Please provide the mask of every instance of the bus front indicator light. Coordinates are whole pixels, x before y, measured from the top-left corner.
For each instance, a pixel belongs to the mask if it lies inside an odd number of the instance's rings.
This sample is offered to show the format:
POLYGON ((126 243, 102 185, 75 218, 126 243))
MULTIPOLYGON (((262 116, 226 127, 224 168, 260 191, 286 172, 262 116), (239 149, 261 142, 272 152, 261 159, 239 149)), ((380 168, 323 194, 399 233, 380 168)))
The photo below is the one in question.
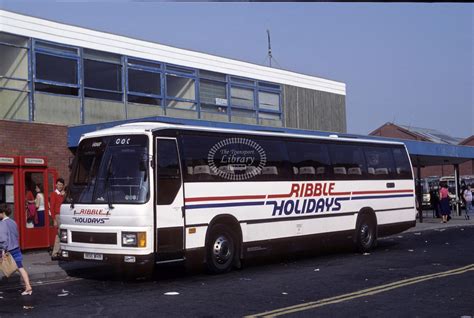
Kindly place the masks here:
POLYGON ((138 247, 146 247, 146 232, 139 232, 137 233, 138 235, 138 247))

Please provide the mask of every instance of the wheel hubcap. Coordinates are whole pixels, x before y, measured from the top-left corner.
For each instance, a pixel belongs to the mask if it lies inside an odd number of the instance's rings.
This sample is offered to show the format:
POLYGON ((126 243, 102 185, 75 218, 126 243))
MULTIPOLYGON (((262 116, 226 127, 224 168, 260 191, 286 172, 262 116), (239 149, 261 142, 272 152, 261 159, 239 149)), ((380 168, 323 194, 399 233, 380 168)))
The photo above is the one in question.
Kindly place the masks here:
POLYGON ((360 233, 361 235, 361 240, 364 245, 366 245, 371 242, 372 237, 372 233, 368 224, 363 224, 361 227, 360 233))
POLYGON ((213 254, 214 258, 218 264, 224 264, 230 260, 232 256, 232 247, 228 239, 224 236, 221 236, 217 237, 213 245, 213 254))

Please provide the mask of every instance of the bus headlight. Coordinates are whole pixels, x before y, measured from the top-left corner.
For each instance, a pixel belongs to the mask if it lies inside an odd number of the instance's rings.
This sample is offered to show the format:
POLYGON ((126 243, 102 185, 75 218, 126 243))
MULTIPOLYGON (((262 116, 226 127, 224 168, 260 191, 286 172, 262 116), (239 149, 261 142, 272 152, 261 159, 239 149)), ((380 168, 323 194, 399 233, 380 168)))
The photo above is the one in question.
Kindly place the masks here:
POLYGON ((146 247, 146 232, 122 232, 122 246, 133 247, 146 247))
POLYGON ((68 241, 68 234, 66 229, 60 229, 59 236, 61 244, 62 243, 67 243, 68 241))

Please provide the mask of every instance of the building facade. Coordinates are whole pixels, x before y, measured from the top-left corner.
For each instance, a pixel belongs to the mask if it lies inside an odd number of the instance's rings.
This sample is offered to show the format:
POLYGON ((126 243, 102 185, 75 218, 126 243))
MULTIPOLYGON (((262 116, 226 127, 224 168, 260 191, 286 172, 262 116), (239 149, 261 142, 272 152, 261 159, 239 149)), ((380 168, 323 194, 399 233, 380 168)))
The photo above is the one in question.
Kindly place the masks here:
POLYGON ((0 11, 0 100, 1 104, 0 119, 71 125, 89 124, 155 116, 165 116, 283 127, 342 132, 346 132, 345 84, 334 81, 177 48, 72 26, 4 11, 0 11))

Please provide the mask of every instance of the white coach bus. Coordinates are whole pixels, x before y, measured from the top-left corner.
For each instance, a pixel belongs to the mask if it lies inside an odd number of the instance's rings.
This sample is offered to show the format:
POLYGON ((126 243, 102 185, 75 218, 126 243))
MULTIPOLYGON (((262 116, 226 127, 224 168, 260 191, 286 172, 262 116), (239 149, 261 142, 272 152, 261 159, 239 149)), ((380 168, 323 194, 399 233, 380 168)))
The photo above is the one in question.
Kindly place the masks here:
POLYGON ((132 123, 82 135, 72 168, 66 200, 61 209, 60 220, 61 257, 66 260, 78 259, 139 265, 148 270, 158 263, 183 261, 205 263, 211 272, 220 273, 228 271, 243 259, 264 253, 279 251, 292 252, 317 248, 322 244, 329 245, 335 237, 349 238, 361 252, 367 252, 375 246, 377 238, 403 231, 414 226, 416 217, 414 183, 410 159, 403 143, 265 132, 185 126, 160 123, 132 123))

